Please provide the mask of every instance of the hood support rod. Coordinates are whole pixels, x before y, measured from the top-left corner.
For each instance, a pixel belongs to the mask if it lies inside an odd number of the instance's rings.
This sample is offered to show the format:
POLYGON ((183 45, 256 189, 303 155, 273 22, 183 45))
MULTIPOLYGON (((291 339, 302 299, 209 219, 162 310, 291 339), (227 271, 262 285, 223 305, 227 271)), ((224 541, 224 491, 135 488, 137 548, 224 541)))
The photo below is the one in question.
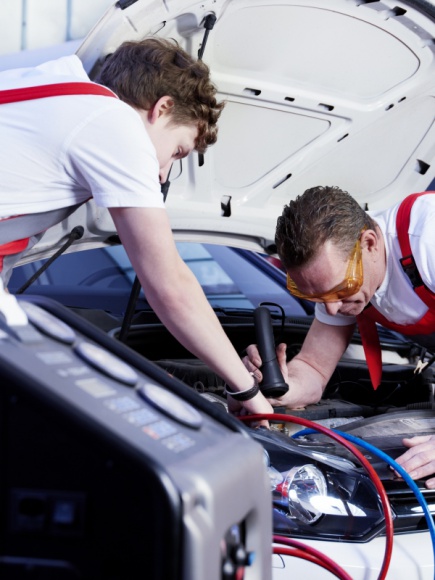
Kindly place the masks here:
POLYGON ((141 285, 137 276, 135 277, 130 294, 125 315, 124 316, 121 328, 119 335, 119 342, 126 342, 127 337, 131 324, 134 313, 135 313, 136 305, 139 295, 141 289, 141 285))
POLYGON ((71 231, 65 244, 57 251, 32 275, 30 279, 26 282, 17 290, 16 294, 22 294, 43 272, 47 270, 50 265, 62 254, 77 240, 81 239, 84 233, 84 228, 81 226, 75 226, 71 231))
POLYGON ((202 43, 200 48, 198 51, 198 60, 202 60, 205 49, 207 43, 209 32, 213 29, 217 19, 216 15, 214 13, 210 13, 205 17, 204 24, 205 31, 202 43))

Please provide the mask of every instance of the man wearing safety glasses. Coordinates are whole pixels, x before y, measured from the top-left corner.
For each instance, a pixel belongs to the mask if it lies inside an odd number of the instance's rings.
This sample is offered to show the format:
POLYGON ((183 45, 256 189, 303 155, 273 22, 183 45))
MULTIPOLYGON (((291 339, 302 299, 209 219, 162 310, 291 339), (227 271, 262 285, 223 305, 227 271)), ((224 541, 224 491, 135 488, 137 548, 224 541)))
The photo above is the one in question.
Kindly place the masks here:
MULTIPOLYGON (((381 352, 376 330, 376 322, 407 335, 427 335, 435 332, 435 192, 426 192, 409 196, 400 204, 384 211, 366 213, 349 194, 335 187, 314 187, 286 205, 277 223, 276 234, 277 251, 287 272, 287 287, 292 295, 315 302, 315 317, 301 350, 290 362, 286 364, 286 344, 277 346, 277 354, 283 374, 290 389, 281 399, 270 399, 271 404, 295 408, 319 401, 331 375, 349 343, 357 323, 360 331, 374 389, 379 386, 382 372, 381 352)), ((403 440, 408 449, 397 461, 416 479, 435 474, 435 435, 403 440)), ((246 366, 261 381, 261 359, 255 344, 247 348, 246 366)), ((435 488, 435 477, 427 480, 426 487, 435 488)))

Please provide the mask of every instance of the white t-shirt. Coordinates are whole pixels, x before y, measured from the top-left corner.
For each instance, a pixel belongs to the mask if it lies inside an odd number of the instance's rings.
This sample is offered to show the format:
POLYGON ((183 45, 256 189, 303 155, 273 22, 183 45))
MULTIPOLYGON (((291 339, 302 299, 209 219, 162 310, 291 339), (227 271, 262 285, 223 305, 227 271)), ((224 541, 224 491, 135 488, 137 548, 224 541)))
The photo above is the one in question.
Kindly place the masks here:
MULTIPOLYGON (((0 105, 0 218, 13 215, 43 212, 77 204, 92 196, 99 207, 164 207, 159 180, 159 166, 155 149, 138 114, 133 108, 116 98, 96 95, 76 95, 53 97, 0 105)), ((0 73, 0 90, 64 82, 89 81, 79 58, 74 55, 45 63, 35 68, 10 70, 0 73)))
MULTIPOLYGON (((399 204, 386 210, 375 212, 368 212, 378 225, 384 237, 386 250, 387 268, 384 280, 370 301, 383 316, 396 324, 407 325, 413 324, 419 321, 429 308, 423 303, 413 289, 410 280, 403 271, 399 259, 402 257, 396 231, 396 217, 399 204)), ((430 290, 435 291, 435 194, 429 194, 417 198, 412 208, 409 231, 411 250, 418 270, 424 283, 430 290)), ((323 304, 316 304, 315 315, 319 321, 332 325, 347 325, 356 323, 356 318, 338 314, 334 316, 327 314, 323 304)))

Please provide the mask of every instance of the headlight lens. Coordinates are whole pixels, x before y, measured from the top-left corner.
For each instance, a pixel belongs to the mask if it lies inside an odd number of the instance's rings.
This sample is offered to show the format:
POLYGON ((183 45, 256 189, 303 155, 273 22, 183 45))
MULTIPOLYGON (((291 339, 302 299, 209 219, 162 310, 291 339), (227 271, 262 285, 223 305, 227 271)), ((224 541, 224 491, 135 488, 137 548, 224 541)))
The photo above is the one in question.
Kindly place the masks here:
POLYGON ((316 466, 308 464, 290 469, 286 476, 282 486, 282 493, 287 494, 289 512, 289 516, 301 521, 306 524, 313 524, 324 514, 316 505, 321 505, 317 500, 327 495, 327 486, 325 478, 322 473, 316 466))
POLYGON ((384 517, 381 503, 376 489, 365 470, 350 459, 331 454, 331 447, 327 445, 322 449, 322 443, 308 446, 301 445, 281 433, 256 430, 253 436, 264 446, 272 492, 274 525, 274 534, 311 539, 341 540, 362 542, 367 541, 384 531, 384 517))

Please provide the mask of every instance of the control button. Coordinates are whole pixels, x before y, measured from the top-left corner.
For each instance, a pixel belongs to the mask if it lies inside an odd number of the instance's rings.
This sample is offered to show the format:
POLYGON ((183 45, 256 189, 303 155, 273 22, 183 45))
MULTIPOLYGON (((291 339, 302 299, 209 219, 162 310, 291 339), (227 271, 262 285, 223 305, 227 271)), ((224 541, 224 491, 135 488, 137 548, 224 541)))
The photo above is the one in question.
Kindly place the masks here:
POLYGON ((201 415, 192 405, 183 401, 180 397, 157 385, 149 383, 138 388, 138 392, 141 397, 148 402, 171 418, 187 426, 195 429, 199 429, 203 422, 201 415))
POLYGON ((83 379, 75 381, 75 385, 95 398, 103 398, 115 395, 117 391, 103 381, 96 377, 93 377, 88 379, 83 379))
POLYGON ((143 408, 136 411, 133 411, 122 416, 128 421, 128 422, 136 426, 141 427, 157 421, 158 415, 148 409, 143 408))
POLYGON ((32 324, 38 328, 42 332, 54 339, 67 344, 73 344, 76 338, 76 335, 73 329, 63 322, 48 312, 32 303, 20 301, 20 305, 21 307, 27 315, 32 324))
POLYGON ((79 356, 98 370, 106 375, 127 385, 134 386, 138 380, 138 376, 134 370, 128 365, 101 347, 92 343, 82 342, 74 347, 75 351, 79 356))
POLYGON ((115 412, 119 413, 123 413, 134 410, 139 408, 139 403, 135 400, 129 397, 118 397, 120 398, 111 399, 106 401, 105 404, 108 408, 115 412))
POLYGON ((62 377, 65 378, 74 377, 72 378, 83 376, 90 374, 90 370, 92 370, 87 366, 83 365, 81 366, 71 367, 64 369, 59 369, 57 370, 57 374, 62 377))
POLYGON ((160 420, 142 428, 142 431, 149 435, 151 437, 156 440, 161 439, 168 436, 173 435, 177 433, 177 429, 171 424, 166 421, 160 420))
POLYGON ((37 352, 36 355, 41 361, 47 365, 56 365, 73 363, 74 360, 70 354, 62 351, 43 351, 41 352, 37 352))
POLYGON ((54 502, 52 517, 53 523, 58 525, 65 526, 70 526, 74 525, 77 516, 76 511, 76 506, 74 502, 65 499, 61 500, 59 499, 54 502))
POLYGON ((194 440, 182 433, 178 433, 170 437, 165 438, 161 442, 166 448, 175 453, 178 453, 187 449, 195 444, 194 440))

